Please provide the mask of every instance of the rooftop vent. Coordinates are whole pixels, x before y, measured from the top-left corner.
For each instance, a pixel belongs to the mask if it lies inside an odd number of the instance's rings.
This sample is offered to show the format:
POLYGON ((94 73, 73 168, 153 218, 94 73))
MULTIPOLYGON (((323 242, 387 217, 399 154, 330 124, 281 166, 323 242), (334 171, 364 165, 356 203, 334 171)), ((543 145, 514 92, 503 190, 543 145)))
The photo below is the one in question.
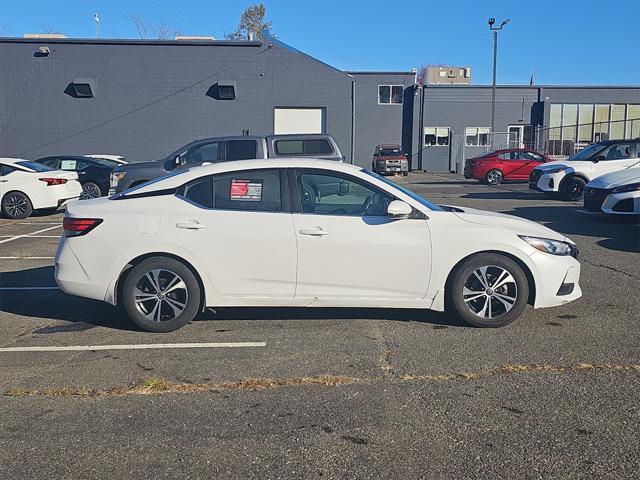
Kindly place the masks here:
POLYGON ((23 35, 23 38, 28 38, 49 39, 56 39, 67 38, 66 35, 62 34, 54 33, 28 33, 23 35))
POLYGON ((174 40, 183 41, 212 41, 216 39, 212 36, 186 36, 178 35, 180 36, 175 36, 174 40))

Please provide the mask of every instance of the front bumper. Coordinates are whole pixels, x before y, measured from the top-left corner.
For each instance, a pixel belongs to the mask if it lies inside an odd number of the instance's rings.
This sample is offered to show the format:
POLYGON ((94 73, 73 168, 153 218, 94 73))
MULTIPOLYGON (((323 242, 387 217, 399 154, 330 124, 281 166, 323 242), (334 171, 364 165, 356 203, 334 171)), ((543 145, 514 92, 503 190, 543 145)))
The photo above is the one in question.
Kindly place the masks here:
POLYGON ((570 256, 556 256, 541 252, 536 252, 530 257, 534 261, 538 271, 535 276, 536 292, 534 308, 543 308, 557 306, 565 304, 575 300, 582 296, 582 291, 579 282, 581 267, 579 262, 574 258, 570 256))
POLYGON ((563 171, 551 174, 547 174, 543 173, 538 175, 531 174, 529 181, 529 188, 541 192, 559 192, 561 181, 567 174, 563 171))
POLYGON ((614 194, 609 194, 605 199, 601 207, 601 211, 608 214, 623 215, 640 215, 640 191, 633 191, 614 194))
POLYGON ((404 160, 395 161, 393 160, 388 160, 386 161, 377 161, 377 167, 378 173, 382 174, 401 173, 408 172, 408 161, 404 160))

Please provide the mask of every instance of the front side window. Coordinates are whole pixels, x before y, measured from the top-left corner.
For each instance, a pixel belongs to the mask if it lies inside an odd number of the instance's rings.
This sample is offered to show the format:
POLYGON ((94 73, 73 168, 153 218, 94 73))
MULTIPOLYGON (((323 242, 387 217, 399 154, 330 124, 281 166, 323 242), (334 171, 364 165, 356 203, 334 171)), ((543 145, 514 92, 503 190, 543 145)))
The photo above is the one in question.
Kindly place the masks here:
POLYGON ((250 170, 231 172, 214 175, 213 179, 214 209, 268 212, 282 212, 280 172, 276 169, 268 170, 250 170))
POLYGON ((331 173, 309 172, 297 172, 297 184, 303 213, 309 214, 360 217, 369 216, 387 216, 387 208, 393 197, 373 187, 352 178, 331 173))
POLYGON ((424 146, 449 146, 449 127, 424 127, 424 146))
POLYGON ((403 104, 403 97, 404 87, 401 85, 378 85, 378 104, 403 104))
POLYGON ((214 142, 196 146, 183 154, 181 160, 184 165, 191 166, 200 165, 205 162, 217 162, 219 159, 219 142, 214 142))
POLYGON ((539 162, 544 160, 544 158, 536 153, 532 152, 521 152, 521 156, 523 160, 531 161, 535 161, 539 162))
POLYGON ((257 142, 254 140, 230 140, 226 142, 226 160, 230 161, 236 160, 257 159, 257 142))
POLYGON ((465 146, 485 146, 489 145, 490 141, 490 128, 484 127, 465 127, 465 146))
POLYGON ((604 160, 617 160, 628 159, 632 157, 632 150, 633 146, 632 143, 622 143, 618 144, 614 144, 605 149, 600 155, 604 156, 604 160))
POLYGON ((81 161, 74 159, 62 159, 60 162, 60 170, 75 171, 81 170, 89 165, 87 162, 81 161))

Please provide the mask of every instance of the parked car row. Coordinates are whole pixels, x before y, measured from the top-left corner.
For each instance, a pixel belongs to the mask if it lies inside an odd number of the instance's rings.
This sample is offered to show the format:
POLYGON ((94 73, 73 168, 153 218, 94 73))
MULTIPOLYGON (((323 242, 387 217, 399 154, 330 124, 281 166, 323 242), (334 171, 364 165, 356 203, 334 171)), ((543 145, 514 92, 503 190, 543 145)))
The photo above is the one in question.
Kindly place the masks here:
POLYGON ((465 178, 474 178, 492 185, 497 185, 506 181, 528 180, 530 188, 548 195, 570 201, 583 201, 585 209, 611 214, 634 215, 640 214, 640 139, 633 140, 614 140, 599 142, 589 146, 572 157, 565 160, 554 160, 533 150, 527 149, 504 149, 492 151, 466 161, 464 172, 465 178))

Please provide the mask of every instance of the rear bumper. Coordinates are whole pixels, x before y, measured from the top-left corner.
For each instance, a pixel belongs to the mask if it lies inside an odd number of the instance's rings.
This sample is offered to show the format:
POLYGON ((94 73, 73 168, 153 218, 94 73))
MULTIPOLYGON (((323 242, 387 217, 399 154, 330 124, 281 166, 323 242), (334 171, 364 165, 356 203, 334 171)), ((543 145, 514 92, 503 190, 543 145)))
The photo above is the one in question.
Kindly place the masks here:
POLYGON ((79 261, 72 249, 67 238, 63 236, 60 240, 55 258, 55 268, 54 277, 57 284, 64 292, 69 294, 97 300, 104 301, 106 292, 108 286, 98 283, 91 279, 79 261))

